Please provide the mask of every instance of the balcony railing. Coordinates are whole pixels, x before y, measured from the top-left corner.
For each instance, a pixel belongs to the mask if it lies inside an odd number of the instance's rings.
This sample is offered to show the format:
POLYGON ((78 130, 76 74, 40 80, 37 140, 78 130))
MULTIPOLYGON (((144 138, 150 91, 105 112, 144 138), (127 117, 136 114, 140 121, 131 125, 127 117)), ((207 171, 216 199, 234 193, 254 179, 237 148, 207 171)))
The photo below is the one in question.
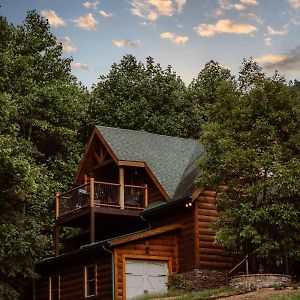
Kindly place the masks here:
POLYGON ((99 182, 92 179, 86 184, 77 187, 62 194, 57 194, 56 201, 56 216, 57 218, 61 216, 85 207, 104 206, 114 207, 122 209, 126 208, 135 209, 142 209, 147 205, 148 197, 147 186, 124 185, 122 186, 116 183, 99 182))

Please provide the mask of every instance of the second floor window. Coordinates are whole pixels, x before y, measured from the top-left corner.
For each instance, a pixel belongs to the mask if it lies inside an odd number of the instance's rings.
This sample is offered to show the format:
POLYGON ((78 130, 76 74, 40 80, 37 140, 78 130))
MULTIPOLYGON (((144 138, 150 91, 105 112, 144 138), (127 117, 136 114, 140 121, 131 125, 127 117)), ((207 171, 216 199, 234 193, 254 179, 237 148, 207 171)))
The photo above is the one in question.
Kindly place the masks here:
POLYGON ((56 276, 52 276, 49 278, 50 292, 50 300, 59 300, 59 284, 60 279, 59 275, 54 275, 56 276))
POLYGON ((96 295, 96 265, 89 265, 85 267, 85 296, 87 297, 96 295))

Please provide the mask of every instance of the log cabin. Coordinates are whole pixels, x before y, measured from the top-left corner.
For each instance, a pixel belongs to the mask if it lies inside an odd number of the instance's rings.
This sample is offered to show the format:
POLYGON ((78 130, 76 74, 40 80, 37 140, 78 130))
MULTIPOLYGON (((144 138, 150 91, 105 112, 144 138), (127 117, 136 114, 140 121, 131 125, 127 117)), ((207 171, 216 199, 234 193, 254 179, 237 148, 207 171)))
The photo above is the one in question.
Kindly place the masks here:
POLYGON ((55 256, 46 259, 36 267, 40 277, 34 283, 35 299, 40 300, 115 299, 120 300, 131 299, 139 295, 167 290, 168 276, 175 273, 191 276, 197 271, 197 285, 203 288, 214 287, 225 283, 227 271, 231 265, 231 260, 222 247, 214 241, 214 235, 210 225, 217 217, 215 202, 215 192, 197 189, 194 184, 197 173, 197 162, 205 152, 199 141, 125 129, 96 126, 93 131, 75 177, 74 188, 66 192, 56 195, 55 244, 55 256), (67 228, 71 234, 61 242, 59 237, 67 228))

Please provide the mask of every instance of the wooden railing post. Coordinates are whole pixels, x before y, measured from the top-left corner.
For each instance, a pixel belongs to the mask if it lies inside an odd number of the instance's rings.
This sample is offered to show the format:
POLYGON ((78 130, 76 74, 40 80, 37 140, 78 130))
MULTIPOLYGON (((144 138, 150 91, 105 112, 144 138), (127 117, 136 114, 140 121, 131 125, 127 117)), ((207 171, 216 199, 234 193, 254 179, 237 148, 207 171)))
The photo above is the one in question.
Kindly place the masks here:
POLYGON ((91 177, 90 180, 90 243, 94 243, 95 241, 95 220, 94 203, 94 177, 91 177))
POLYGON ((92 176, 90 179, 90 207, 94 207, 94 179, 92 176))
POLYGON ((120 191, 120 208, 123 209, 124 209, 125 205, 125 195, 124 178, 124 167, 120 167, 119 170, 119 175, 120 191))
POLYGON ((60 194, 58 193, 56 193, 56 218, 57 220, 60 215, 60 194))
POLYGON ((144 204, 146 208, 148 204, 148 186, 149 185, 145 184, 145 189, 144 190, 145 194, 144 199, 145 199, 144 204))

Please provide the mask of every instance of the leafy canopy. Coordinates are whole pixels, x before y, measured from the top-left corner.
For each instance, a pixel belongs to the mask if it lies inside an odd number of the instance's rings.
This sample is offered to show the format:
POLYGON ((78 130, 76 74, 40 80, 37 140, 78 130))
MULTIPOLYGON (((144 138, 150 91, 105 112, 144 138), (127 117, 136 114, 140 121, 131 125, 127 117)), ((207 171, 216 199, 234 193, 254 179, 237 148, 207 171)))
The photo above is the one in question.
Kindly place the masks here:
POLYGON ((208 188, 213 188, 219 191, 217 202, 220 216, 216 224, 216 239, 237 254, 248 254, 255 251, 258 256, 265 259, 265 265, 270 260, 280 262, 285 257, 292 257, 299 256, 300 228, 300 117, 300 104, 299 97, 285 82, 284 78, 277 73, 271 78, 267 77, 259 66, 251 60, 244 60, 238 79, 229 81, 225 80, 217 87, 216 92, 217 99, 207 112, 208 122, 204 125, 201 134, 201 142, 205 145, 207 156, 200 161, 200 174, 198 180, 198 185, 208 188))
POLYGON ((77 166, 79 157, 83 148, 80 137, 80 132, 85 114, 85 89, 78 85, 75 78, 71 75, 70 60, 62 57, 62 47, 50 32, 49 24, 34 11, 29 11, 22 25, 16 26, 9 24, 4 17, 0 17, 0 174, 0 299, 18 299, 20 294, 24 292, 27 280, 35 277, 35 264, 45 256, 53 252, 52 230, 54 215, 53 198, 56 191, 69 185, 77 166))
POLYGON ((189 137, 193 136, 199 132, 199 126, 194 108, 194 103, 189 101, 186 97, 186 88, 184 82, 176 74, 169 65, 165 70, 150 57, 146 58, 146 64, 137 61, 135 57, 131 55, 125 55, 119 64, 113 64, 109 73, 107 76, 100 76, 100 80, 93 88, 91 95, 89 110, 90 122, 91 126, 98 124, 108 126, 140 130, 161 134, 174 135, 185 137, 189 137))

